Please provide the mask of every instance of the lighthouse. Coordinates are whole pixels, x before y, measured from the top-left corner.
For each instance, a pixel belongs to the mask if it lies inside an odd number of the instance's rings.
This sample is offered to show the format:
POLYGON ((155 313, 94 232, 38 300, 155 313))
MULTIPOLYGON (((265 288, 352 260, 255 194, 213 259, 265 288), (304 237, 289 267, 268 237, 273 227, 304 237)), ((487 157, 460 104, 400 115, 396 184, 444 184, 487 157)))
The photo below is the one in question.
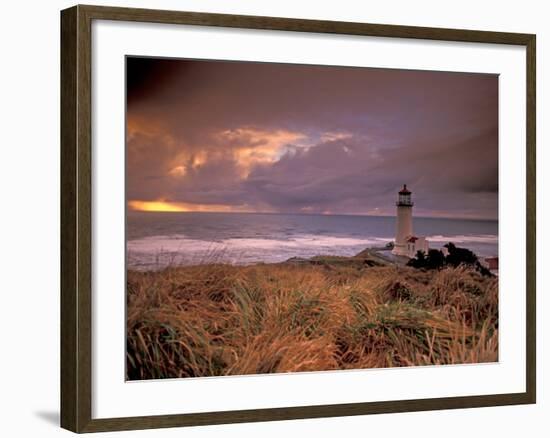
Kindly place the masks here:
POLYGON ((396 203, 397 208, 396 233, 393 254, 413 258, 419 250, 427 253, 429 249, 428 243, 425 237, 421 237, 413 235, 413 228, 412 213, 413 203, 411 197, 412 193, 407 188, 406 183, 398 194, 398 199, 396 203))
POLYGON ((413 203, 411 197, 411 193, 407 188, 406 183, 398 194, 398 199, 396 203, 397 209, 396 232, 395 242, 394 246, 393 253, 397 255, 408 255, 407 246, 407 241, 413 234, 412 211, 413 203))

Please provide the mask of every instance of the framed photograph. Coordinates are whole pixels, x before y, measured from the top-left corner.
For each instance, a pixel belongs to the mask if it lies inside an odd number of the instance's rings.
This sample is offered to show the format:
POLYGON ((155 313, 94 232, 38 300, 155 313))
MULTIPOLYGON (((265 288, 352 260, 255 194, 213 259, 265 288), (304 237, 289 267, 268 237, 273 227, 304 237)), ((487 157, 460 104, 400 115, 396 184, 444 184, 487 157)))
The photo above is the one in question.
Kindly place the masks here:
POLYGON ((88 6, 76 6, 61 12, 61 424, 76 433, 535 403, 535 35, 511 33, 88 6))

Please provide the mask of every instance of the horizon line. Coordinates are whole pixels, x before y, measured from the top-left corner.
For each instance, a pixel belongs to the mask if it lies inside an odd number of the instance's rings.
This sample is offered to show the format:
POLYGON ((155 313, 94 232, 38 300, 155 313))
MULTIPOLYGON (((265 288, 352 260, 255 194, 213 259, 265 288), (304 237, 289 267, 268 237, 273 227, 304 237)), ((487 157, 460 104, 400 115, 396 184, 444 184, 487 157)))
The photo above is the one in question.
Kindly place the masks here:
MULTIPOLYGON (((287 215, 310 216, 346 216, 369 217, 394 218, 397 216, 393 215, 389 215, 361 213, 318 213, 296 212, 252 211, 202 211, 198 210, 194 211, 154 210, 140 210, 127 208, 127 213, 163 213, 172 214, 176 213, 185 214, 191 213, 210 214, 247 214, 270 215, 287 215)), ((474 221, 498 221, 498 218, 478 217, 444 216, 432 216, 418 215, 414 218, 431 219, 471 220, 474 221)))

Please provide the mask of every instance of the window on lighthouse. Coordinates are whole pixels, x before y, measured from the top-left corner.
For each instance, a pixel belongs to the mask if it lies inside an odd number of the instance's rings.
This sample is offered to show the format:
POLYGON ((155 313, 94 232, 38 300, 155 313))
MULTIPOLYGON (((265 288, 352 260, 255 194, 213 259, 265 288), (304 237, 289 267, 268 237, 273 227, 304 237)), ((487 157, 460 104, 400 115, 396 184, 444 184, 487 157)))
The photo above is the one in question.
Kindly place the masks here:
POLYGON ((409 194, 399 194, 399 198, 398 200, 399 204, 404 205, 410 205, 412 204, 411 199, 411 195, 409 194))

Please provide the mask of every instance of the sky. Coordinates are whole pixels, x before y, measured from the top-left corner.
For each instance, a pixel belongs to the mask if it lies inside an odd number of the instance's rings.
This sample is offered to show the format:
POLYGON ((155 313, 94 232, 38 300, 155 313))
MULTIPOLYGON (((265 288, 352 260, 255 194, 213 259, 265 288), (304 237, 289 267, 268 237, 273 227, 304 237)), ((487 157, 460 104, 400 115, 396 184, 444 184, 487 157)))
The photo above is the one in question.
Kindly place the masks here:
POLYGON ((181 60, 128 57, 127 62, 127 199, 129 209, 149 211, 197 211, 326 214, 394 215, 397 193, 405 183, 412 192, 415 216, 497 219, 498 213, 498 75, 264 63, 197 60, 181 60))

